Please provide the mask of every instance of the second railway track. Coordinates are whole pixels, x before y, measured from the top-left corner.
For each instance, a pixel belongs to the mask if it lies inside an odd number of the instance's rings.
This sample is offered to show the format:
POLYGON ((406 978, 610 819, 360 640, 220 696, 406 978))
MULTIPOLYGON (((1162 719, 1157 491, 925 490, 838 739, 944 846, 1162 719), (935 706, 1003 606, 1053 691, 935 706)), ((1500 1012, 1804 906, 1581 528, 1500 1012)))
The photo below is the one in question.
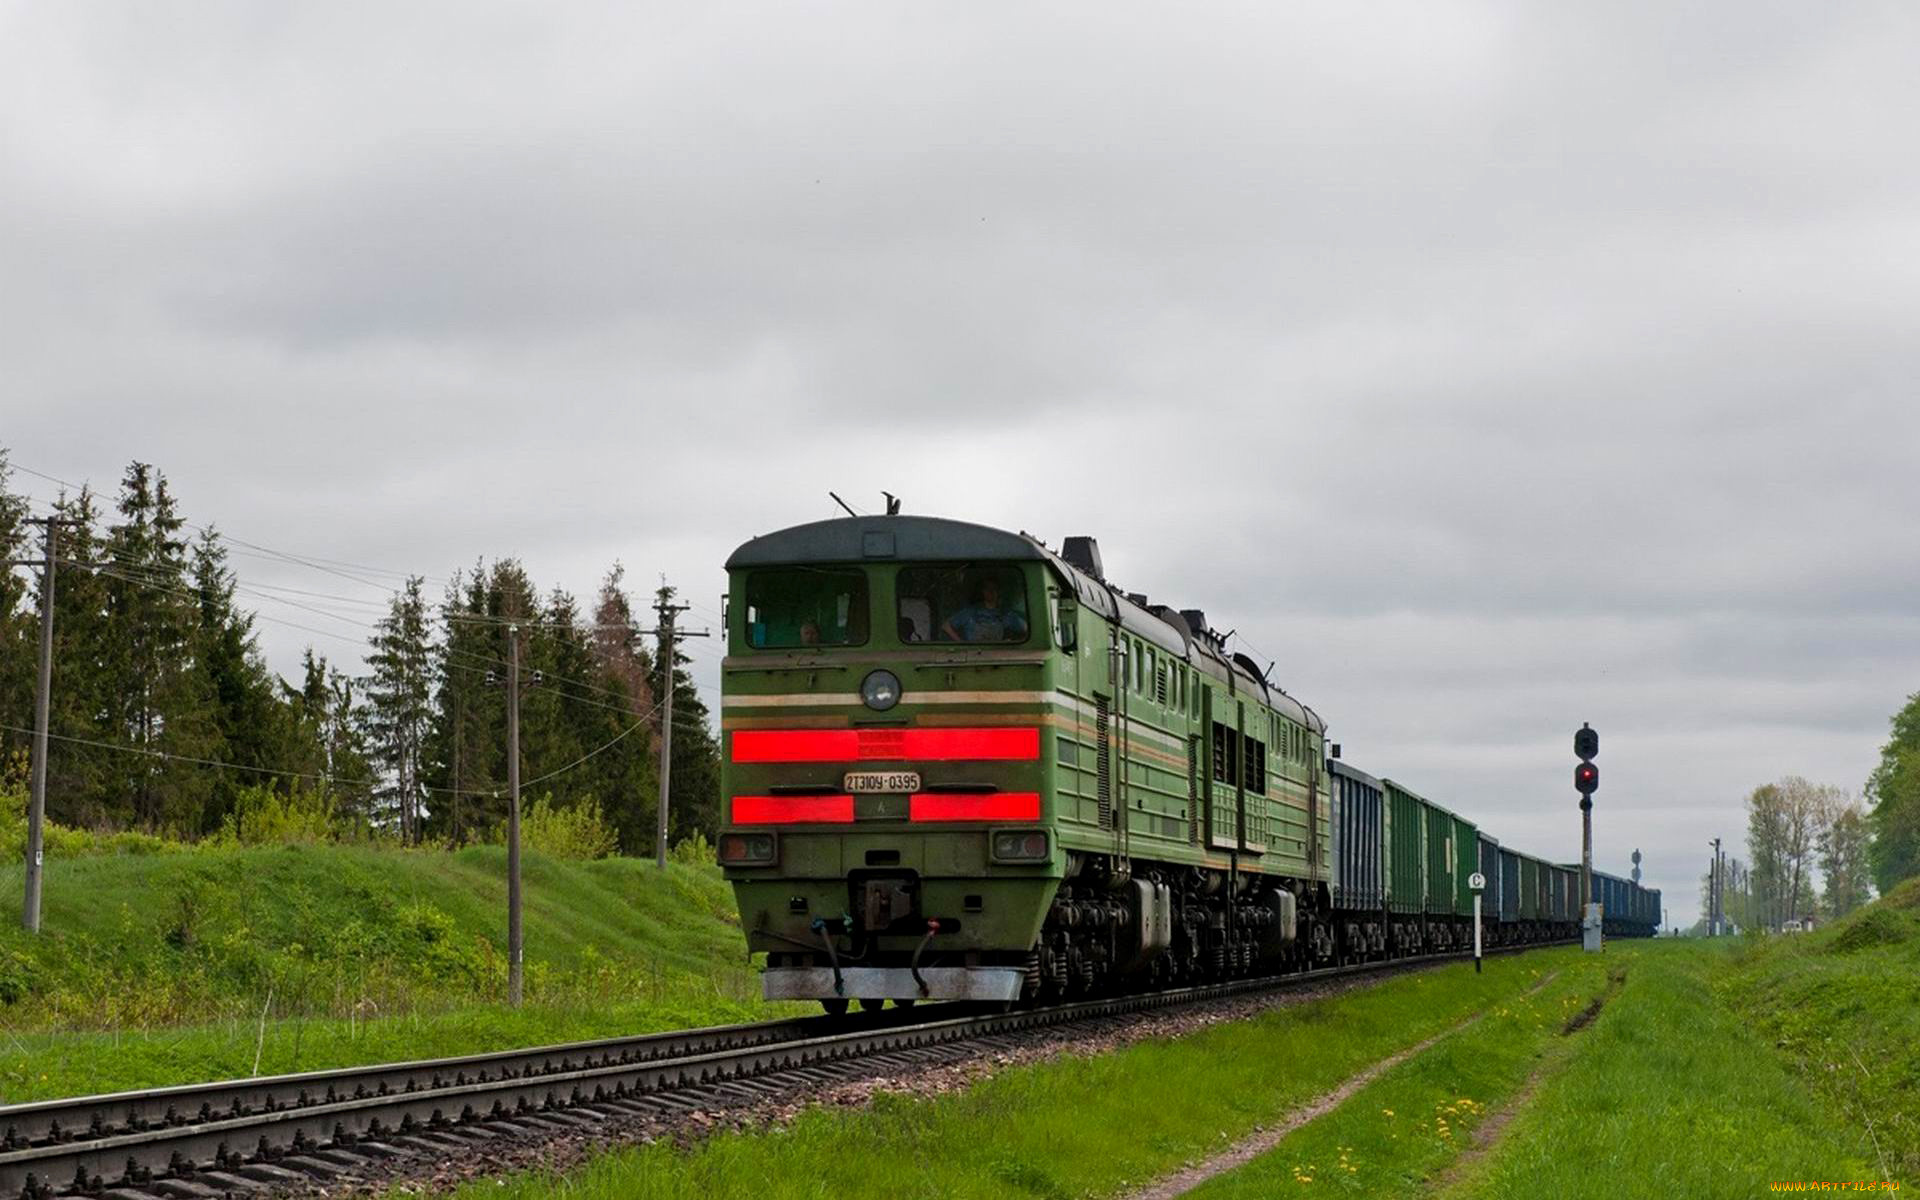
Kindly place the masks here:
POLYGON ((810 1017, 439 1059, 135 1091, 0 1107, 0 1200, 85 1196, 113 1198, 249 1195, 291 1190, 376 1168, 381 1159, 455 1156, 481 1138, 551 1129, 558 1133, 697 1100, 697 1093, 719 1089, 741 1099, 776 1091, 780 1078, 892 1056, 925 1057, 930 1051, 1044 1028, 1469 957, 1454 955, 1365 964, 1004 1012, 956 1012, 947 1005, 843 1019, 810 1017))

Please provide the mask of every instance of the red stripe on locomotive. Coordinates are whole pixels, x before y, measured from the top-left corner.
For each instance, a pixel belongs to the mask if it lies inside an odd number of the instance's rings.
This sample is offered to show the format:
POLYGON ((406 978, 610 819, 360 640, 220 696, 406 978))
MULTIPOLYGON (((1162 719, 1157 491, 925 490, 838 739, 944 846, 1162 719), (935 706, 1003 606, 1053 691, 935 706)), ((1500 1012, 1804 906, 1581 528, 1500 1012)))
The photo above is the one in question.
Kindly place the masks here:
POLYGON ((983 728, 903 728, 826 730, 737 730, 732 733, 731 759, 735 763, 783 763, 872 761, 1037 761, 1041 753, 1038 727, 987 727, 983 728))
POLYGON ((914 821, 1037 821, 1042 813, 1039 793, 922 793, 913 794, 909 800, 909 820, 914 821))
POLYGON ((731 798, 731 822, 740 825, 803 823, 851 823, 854 819, 854 797, 850 794, 819 796, 738 796, 731 798))

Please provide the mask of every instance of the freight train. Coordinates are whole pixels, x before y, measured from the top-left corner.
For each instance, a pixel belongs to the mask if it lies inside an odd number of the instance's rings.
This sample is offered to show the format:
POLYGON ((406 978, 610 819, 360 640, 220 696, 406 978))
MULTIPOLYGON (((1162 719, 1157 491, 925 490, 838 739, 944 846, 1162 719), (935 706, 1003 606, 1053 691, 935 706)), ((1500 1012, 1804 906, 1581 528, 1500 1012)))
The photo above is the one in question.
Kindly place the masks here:
MULTIPOLYGON (((1343 763, 1320 715, 1281 689, 1198 610, 1176 610, 1111 584, 1092 538, 1067 538, 1057 552, 1032 536, 939 518, 892 515, 818 521, 752 539, 731 554, 722 683, 724 825, 717 844, 750 951, 767 953, 763 990, 769 999, 818 999, 831 1011, 932 999, 1027 1002, 1470 949, 1473 873, 1484 875, 1484 937, 1496 947, 1576 938, 1579 872, 1505 846, 1471 820, 1398 783, 1343 763)), ((1596 886, 1609 933, 1639 937, 1657 929, 1660 893, 1605 875, 1596 886)))

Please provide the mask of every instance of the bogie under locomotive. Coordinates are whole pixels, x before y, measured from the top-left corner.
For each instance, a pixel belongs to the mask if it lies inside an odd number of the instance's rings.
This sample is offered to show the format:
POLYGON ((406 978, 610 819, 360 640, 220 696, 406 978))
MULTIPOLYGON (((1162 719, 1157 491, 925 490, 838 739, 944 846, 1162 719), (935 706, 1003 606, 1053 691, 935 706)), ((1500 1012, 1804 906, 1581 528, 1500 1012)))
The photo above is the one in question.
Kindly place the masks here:
MULTIPOLYGON (((767 952, 766 996, 820 999, 830 1008, 925 998, 1031 1001, 1470 947, 1468 878, 1485 852, 1473 825, 1407 790, 1328 760, 1325 723, 1212 631, 1203 613, 1151 604, 1106 582, 1091 539, 1070 539, 1059 554, 1030 537, 948 520, 893 515, 814 522, 752 540, 729 558, 728 654, 723 665, 723 794, 729 810, 719 846, 750 950, 767 952)), ((1535 896, 1505 935, 1513 942, 1573 938, 1574 921, 1535 896)))

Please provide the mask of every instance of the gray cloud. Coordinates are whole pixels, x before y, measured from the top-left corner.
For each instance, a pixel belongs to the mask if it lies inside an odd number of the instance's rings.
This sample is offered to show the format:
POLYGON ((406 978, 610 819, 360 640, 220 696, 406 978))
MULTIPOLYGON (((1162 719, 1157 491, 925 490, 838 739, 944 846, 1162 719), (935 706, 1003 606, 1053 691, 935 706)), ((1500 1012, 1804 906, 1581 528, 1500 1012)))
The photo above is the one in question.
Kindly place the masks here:
MULTIPOLYGON (((725 552, 749 534, 831 513, 825 488, 1039 533, 1098 533, 1116 579, 1237 626, 1286 685, 1328 715, 1356 761, 1424 788, 1553 855, 1577 851, 1567 738, 1580 719, 1607 730, 1600 846, 1615 869, 1637 838, 1678 919, 1690 920, 1705 837, 1738 836, 1741 793, 1789 770, 1858 788, 1893 708, 1920 683, 1916 346, 1915 18, 1886 6, 1621 6, 1584 11, 1503 4, 1181 11, 1110 5, 996 12, 974 6, 518 7, 222 4, 162 12, 65 5, 12 11, 0 42, 0 436, 23 464, 109 486, 133 456, 167 467, 191 515, 263 544, 442 577, 484 555, 519 554, 539 578, 586 592, 617 556, 641 587, 661 571, 716 608, 725 552)), ((262 641, 285 668, 306 639, 351 656, 352 624, 263 602, 262 614, 337 630, 344 642, 266 621, 262 641)), ((243 557, 251 580, 376 597, 343 578, 243 557)))

